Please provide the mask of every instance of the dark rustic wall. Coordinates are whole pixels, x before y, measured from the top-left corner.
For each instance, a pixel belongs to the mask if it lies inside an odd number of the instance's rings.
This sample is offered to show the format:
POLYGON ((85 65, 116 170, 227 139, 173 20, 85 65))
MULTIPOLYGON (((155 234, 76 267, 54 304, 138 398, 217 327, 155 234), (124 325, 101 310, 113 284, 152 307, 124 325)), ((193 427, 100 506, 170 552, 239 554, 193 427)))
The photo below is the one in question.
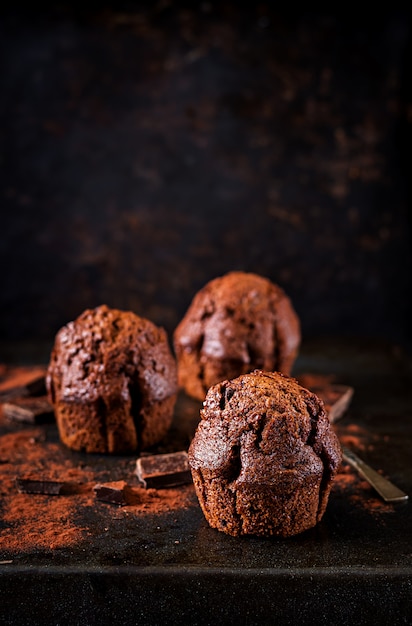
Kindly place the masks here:
POLYGON ((58 328, 86 308, 102 303, 136 311, 172 331, 198 288, 211 278, 236 268, 268 275, 289 293, 301 318, 304 335, 371 335, 409 344, 408 318, 411 301, 410 205, 411 80, 410 19, 406 13, 386 13, 371 20, 345 15, 275 13, 264 3, 180 3, 164 2, 93 8, 86 2, 81 9, 63 4, 2 11, 0 38, 2 53, 0 108, 2 168, 0 186, 2 217, 0 253, 0 340, 51 339, 58 328))

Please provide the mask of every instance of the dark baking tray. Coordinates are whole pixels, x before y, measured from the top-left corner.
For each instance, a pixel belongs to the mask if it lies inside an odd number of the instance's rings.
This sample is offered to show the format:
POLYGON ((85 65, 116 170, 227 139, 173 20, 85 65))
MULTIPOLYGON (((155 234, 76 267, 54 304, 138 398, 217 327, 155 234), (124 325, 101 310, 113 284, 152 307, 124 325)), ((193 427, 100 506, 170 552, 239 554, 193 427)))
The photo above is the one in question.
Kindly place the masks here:
MULTIPOLYGON (((100 624, 120 621, 124 624, 221 624, 301 623, 306 624, 412 624, 412 506, 410 501, 396 505, 384 504, 370 487, 343 464, 343 471, 350 481, 338 480, 333 489, 325 516, 316 528, 290 539, 232 538, 209 528, 198 505, 192 486, 181 488, 187 506, 157 513, 119 515, 119 508, 101 503, 79 509, 75 523, 92 531, 71 546, 49 549, 33 546, 16 553, 1 549, 0 557, 0 624, 100 624)), ((362 444, 359 455, 412 496, 412 394, 410 361, 397 347, 337 340, 305 343, 293 373, 308 372, 331 375, 339 382, 353 386, 355 391, 349 410, 335 425, 338 435, 350 445, 362 444)), ((87 456, 63 450, 59 443, 55 424, 42 425, 47 443, 53 443, 74 467, 84 464, 100 479, 131 478, 135 458, 87 456)), ((169 439, 157 448, 159 452, 186 448, 197 422, 200 404, 180 394, 169 439)), ((2 421, 0 436, 24 431, 27 427, 2 421)), ((0 517, 0 532, 6 523, 0 517)))

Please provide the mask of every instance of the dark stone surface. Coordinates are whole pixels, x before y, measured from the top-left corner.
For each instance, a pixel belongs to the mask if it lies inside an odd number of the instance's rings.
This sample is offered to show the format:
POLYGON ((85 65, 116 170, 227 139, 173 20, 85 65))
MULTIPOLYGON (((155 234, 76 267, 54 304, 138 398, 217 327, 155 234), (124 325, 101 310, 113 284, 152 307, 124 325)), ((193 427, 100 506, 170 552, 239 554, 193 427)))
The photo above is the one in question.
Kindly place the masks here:
POLYGON ((215 623, 231 626, 235 623, 253 626, 276 623, 290 624, 295 623, 346 626, 353 624, 390 624, 395 626, 408 624, 411 610, 410 584, 399 571, 366 571, 362 568, 355 569, 350 577, 340 570, 325 572, 319 576, 313 576, 312 571, 298 572, 288 569, 275 572, 212 570, 206 573, 198 568, 182 569, 171 566, 161 573, 155 569, 142 569, 136 577, 132 569, 112 568, 99 568, 86 571, 76 568, 71 573, 54 567, 49 575, 29 568, 4 580, 4 588, 11 598, 16 587, 24 588, 24 599, 19 597, 16 604, 7 603, 8 618, 3 623, 9 625, 24 623, 41 625, 65 623, 69 615, 70 623, 91 625, 111 624, 118 620, 127 625, 143 624, 173 626, 184 622, 196 626, 210 626, 215 623))
POLYGON ((410 346, 411 264, 410 242, 411 24, 409 12, 374 8, 373 15, 274 11, 268 3, 163 2, 96 4, 37 3, 29 8, 18 4, 1 10, 0 36, 2 61, 0 102, 2 235, 0 245, 0 341, 51 340, 58 328, 88 307, 102 304, 136 311, 173 332, 196 290, 212 278, 235 268, 266 275, 287 290, 301 318, 304 337, 332 334, 381 336, 410 346))
MULTIPOLYGON (((0 564, 0 603, 3 624, 29 624, 64 623, 69 615, 71 623, 94 624, 112 623, 115 618, 124 623, 175 624, 186 618, 190 624, 233 623, 237 621, 242 624, 283 623, 350 624, 409 624, 412 607, 412 554, 410 540, 412 504, 383 505, 366 483, 350 482, 344 487, 338 481, 332 492, 325 516, 316 528, 286 540, 250 537, 234 538, 209 528, 194 496, 190 507, 151 516, 115 516, 111 507, 88 506, 78 512, 77 525, 90 529, 87 538, 69 547, 56 550, 27 549, 18 554, 1 553, 0 559, 12 562, 0 564)), ((295 371, 335 375, 339 381, 354 385, 355 393, 348 413, 334 425, 339 436, 363 432, 364 449, 358 453, 376 469, 380 470, 411 496, 412 492, 412 423, 409 415, 412 402, 411 370, 398 350, 367 344, 307 344, 298 360, 295 371)), ((161 452, 186 448, 197 422, 200 403, 180 395, 173 428, 161 452)), ((119 479, 119 459, 68 452, 67 458, 106 473, 105 480, 119 479)), ((56 427, 44 425, 47 441, 56 441, 56 427)), ((18 426, 8 425, 7 433, 18 426)))

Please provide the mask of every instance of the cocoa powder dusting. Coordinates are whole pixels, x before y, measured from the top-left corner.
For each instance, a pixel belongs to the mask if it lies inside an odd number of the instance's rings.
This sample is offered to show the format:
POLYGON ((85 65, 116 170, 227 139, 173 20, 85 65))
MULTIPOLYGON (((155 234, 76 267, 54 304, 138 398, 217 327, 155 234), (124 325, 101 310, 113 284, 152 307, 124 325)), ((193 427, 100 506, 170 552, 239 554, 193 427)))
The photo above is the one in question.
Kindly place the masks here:
POLYGON ((367 481, 363 480, 346 462, 343 461, 340 469, 334 480, 333 491, 347 500, 350 505, 360 508, 366 512, 375 513, 389 513, 394 511, 393 505, 385 502, 377 495, 367 481))
MULTIPOLYGON (((386 513, 394 511, 393 505, 382 500, 375 492, 368 482, 359 476, 355 470, 343 460, 340 469, 335 478, 333 488, 335 492, 340 492, 343 497, 347 498, 350 504, 372 513, 386 513)), ((336 429, 340 441, 342 445, 352 449, 356 452, 360 452, 374 449, 374 436, 362 427, 356 424, 350 424, 344 425, 340 424, 336 429)))
POLYGON ((349 424, 344 426, 340 425, 337 429, 337 434, 342 445, 354 449, 354 451, 362 451, 368 449, 373 449, 373 442, 371 442, 371 434, 359 425, 355 424, 349 424))
POLYGON ((195 503, 192 484, 172 489, 145 489, 139 485, 135 472, 136 457, 126 456, 108 460, 105 456, 72 453, 58 440, 56 424, 34 427, 10 422, 4 415, 0 404, 0 560, 30 551, 51 551, 75 546, 114 522, 128 516, 141 516, 161 514, 190 506, 195 503), (116 484, 110 481, 122 481, 127 488, 127 505, 122 507, 97 500, 94 490, 97 483, 116 484), (64 484, 58 495, 48 495, 32 493, 20 493, 16 483, 17 479, 31 479, 37 481, 58 481, 64 484), (84 523, 84 519, 91 519, 93 523, 84 523))
POLYGON ((2 492, 3 508, 2 522, 6 527, 0 531, 0 553, 15 554, 33 550, 52 550, 74 546, 89 536, 95 533, 96 529, 85 526, 79 526, 76 519, 80 510, 85 507, 102 508, 106 509, 104 519, 109 515, 109 519, 117 520, 129 515, 138 516, 149 514, 159 514, 189 506, 192 502, 191 494, 193 487, 188 485, 183 489, 171 489, 160 492, 132 487, 133 503, 120 508, 97 500, 93 492, 94 482, 83 487, 83 493, 66 496, 52 496, 19 494, 10 482, 6 488, 6 496, 2 492))
MULTIPOLYGON (((55 423, 34 426, 12 422, 4 416, 0 406, 0 561, 5 562, 10 557, 32 551, 53 551, 78 545, 128 518, 136 519, 136 524, 147 516, 154 516, 198 506, 192 483, 166 489, 145 489, 140 485, 135 473, 136 459, 133 455, 108 459, 105 455, 90 455, 68 450, 59 440, 55 423), (60 481, 65 484, 59 495, 20 493, 15 482, 18 478, 31 479, 39 481, 60 481), (126 502, 120 503, 99 501, 94 490, 97 483, 115 486, 123 485, 127 491, 126 502)), ((380 500, 366 481, 360 478, 350 466, 343 462, 333 484, 333 493, 348 502, 348 507, 361 508, 372 513, 385 513, 393 511, 393 506, 380 500)), ((341 423, 335 427, 341 443, 359 452, 372 449, 374 444, 374 437, 359 425, 341 423)), ((23 373, 18 370, 19 384, 23 373)), ((12 384, 6 379, 7 389, 12 384)))
MULTIPOLYGON (((8 526, 0 532, 0 549, 12 553, 18 553, 33 549, 53 549, 70 546, 81 540, 87 533, 89 529, 76 526, 73 519, 80 498, 71 498, 13 493, 6 497, 3 503, 3 522, 8 526)), ((93 498, 89 495, 86 500, 82 498, 82 505, 92 505, 93 498)))

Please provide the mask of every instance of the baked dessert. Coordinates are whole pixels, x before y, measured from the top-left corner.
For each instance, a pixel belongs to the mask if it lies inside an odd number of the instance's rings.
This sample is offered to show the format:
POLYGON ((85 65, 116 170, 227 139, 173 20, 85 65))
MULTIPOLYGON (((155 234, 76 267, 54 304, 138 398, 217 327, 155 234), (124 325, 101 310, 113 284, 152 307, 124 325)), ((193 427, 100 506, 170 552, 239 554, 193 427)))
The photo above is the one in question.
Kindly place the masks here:
POLYGON ((257 371, 218 384, 209 389, 201 411, 201 418, 189 448, 189 462, 199 503, 210 526, 231 535, 293 536, 315 526, 321 519, 325 511, 334 477, 341 462, 341 450, 339 442, 328 419, 322 402, 317 396, 301 386, 293 379, 276 372, 257 371))
POLYGON ((75 320, 67 324, 57 333, 46 377, 46 383, 49 399, 54 407, 60 438, 69 448, 97 453, 123 453, 146 449, 158 442, 166 433, 171 423, 177 394, 177 366, 168 343, 166 332, 148 320, 140 317, 133 313, 117 310, 104 305, 85 311, 75 320))
POLYGON ((179 385, 190 396, 203 400, 209 387, 221 381, 258 369, 281 372, 289 375, 298 351, 300 340, 300 322, 290 300, 281 288, 267 279, 256 274, 235 271, 210 281, 196 294, 185 315, 175 330, 173 338, 175 352, 178 364, 178 375, 179 385))

